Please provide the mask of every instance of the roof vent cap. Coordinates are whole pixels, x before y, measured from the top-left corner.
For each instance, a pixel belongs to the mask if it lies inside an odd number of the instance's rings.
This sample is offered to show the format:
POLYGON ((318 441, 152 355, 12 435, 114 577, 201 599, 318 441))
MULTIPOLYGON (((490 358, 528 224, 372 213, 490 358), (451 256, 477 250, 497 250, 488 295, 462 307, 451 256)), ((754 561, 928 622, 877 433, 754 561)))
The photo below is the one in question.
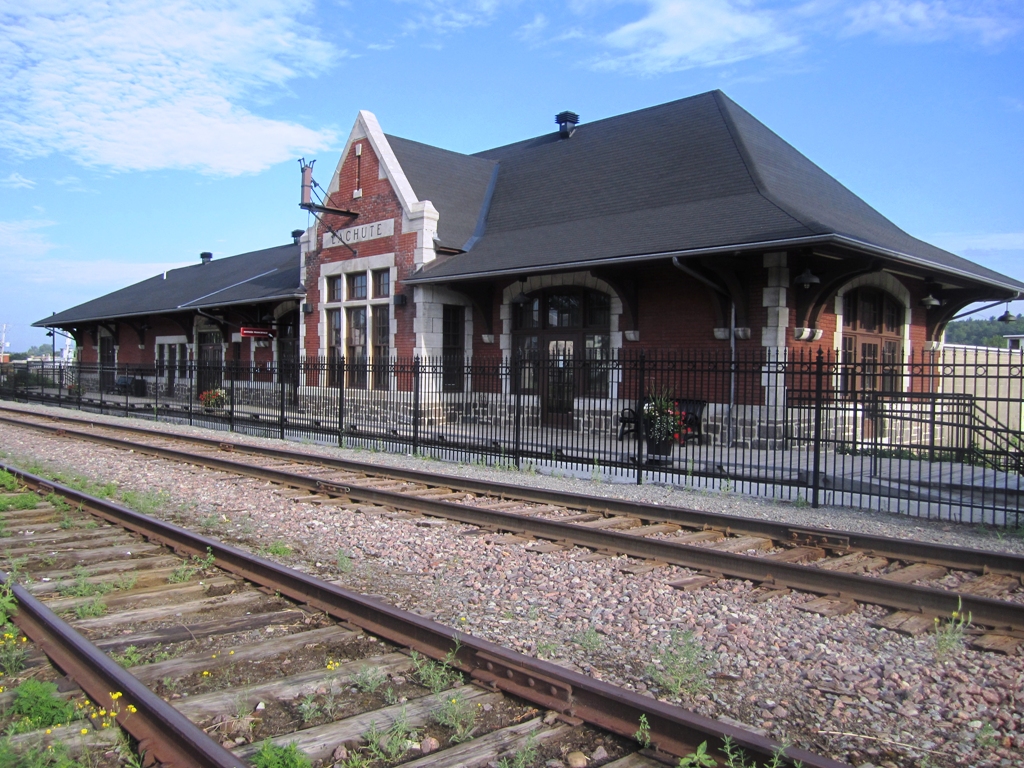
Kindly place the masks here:
POLYGON ((301 229, 296 229, 291 231, 291 236, 293 239, 293 243, 298 244, 301 238, 305 231, 301 229))
POLYGON ((213 256, 212 252, 204 252, 206 251, 200 253, 200 257, 202 264, 208 264, 212 260, 213 256))
POLYGON ((570 111, 564 111, 556 115, 555 119, 559 126, 559 130, 561 138, 567 138, 572 135, 579 121, 579 117, 577 113, 570 111))

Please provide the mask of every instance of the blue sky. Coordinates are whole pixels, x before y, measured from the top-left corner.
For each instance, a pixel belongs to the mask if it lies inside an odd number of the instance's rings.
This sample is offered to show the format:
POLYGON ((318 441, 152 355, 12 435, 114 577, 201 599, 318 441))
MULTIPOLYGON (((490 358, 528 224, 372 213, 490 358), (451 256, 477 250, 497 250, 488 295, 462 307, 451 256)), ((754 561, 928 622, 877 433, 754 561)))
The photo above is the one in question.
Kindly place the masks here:
POLYGON ((46 340, 30 322, 176 265, 193 263, 203 249, 224 256, 287 242, 290 230, 308 224, 299 208, 298 156, 318 158, 319 180, 324 184, 359 109, 374 111, 386 132, 462 152, 476 151, 554 130, 553 114, 568 108, 590 121, 718 88, 908 232, 1024 281, 1024 5, 1018 0, 809 0, 791 3, 754 0, 572 0, 564 4, 510 0, 348 2, 143 0, 91 3, 86 0, 0 1, 0 323, 7 323, 14 352, 46 340))

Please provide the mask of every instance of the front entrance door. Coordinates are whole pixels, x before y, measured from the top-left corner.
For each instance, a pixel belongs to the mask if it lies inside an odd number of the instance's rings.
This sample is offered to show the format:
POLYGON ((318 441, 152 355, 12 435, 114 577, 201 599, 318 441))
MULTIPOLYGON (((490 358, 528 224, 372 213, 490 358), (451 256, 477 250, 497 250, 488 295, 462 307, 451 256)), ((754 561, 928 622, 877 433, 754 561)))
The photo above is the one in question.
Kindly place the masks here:
POLYGON ((114 341, 112 337, 108 336, 101 336, 99 340, 100 383, 101 391, 111 392, 114 388, 115 376, 116 375, 114 341))
POLYGON ((222 371, 223 349, 220 332, 215 331, 210 332, 202 332, 198 334, 199 348, 199 357, 197 375, 197 397, 204 392, 220 388, 222 384, 222 371))
POLYGON ((280 381, 286 389, 286 400, 291 405, 295 405, 297 401, 297 389, 299 380, 298 311, 283 316, 278 322, 278 336, 277 340, 278 354, 278 362, 280 369, 280 381))
POLYGON ((541 386, 542 424, 560 428, 572 428, 574 400, 576 389, 575 366, 575 338, 553 338, 549 337, 542 366, 541 386))
POLYGON ((177 359, 177 344, 166 344, 166 395, 169 397, 175 397, 175 387, 177 368, 178 364, 177 359))

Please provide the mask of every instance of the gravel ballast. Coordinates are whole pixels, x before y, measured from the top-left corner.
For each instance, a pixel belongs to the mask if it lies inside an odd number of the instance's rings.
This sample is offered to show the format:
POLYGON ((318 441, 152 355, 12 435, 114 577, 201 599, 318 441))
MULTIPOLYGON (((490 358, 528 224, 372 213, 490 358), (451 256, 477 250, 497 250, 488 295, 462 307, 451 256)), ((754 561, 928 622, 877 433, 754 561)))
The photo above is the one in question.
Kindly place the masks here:
MULTIPOLYGON (((13 462, 35 461, 137 493, 161 493, 159 516, 254 549, 284 540, 296 550, 282 561, 491 640, 578 669, 593 676, 678 703, 706 715, 764 730, 769 736, 853 763, 886 766, 1017 766, 1024 762, 1024 659, 959 649, 939 658, 934 636, 910 638, 869 625, 887 611, 866 605, 848 615, 828 618, 794 609, 813 596, 792 593, 761 600, 767 593, 738 580, 722 580, 693 593, 666 586, 690 571, 669 566, 638 575, 621 572, 625 558, 585 560, 589 552, 581 548, 538 554, 468 526, 361 513, 291 501, 268 484, 0 424, 0 447, 13 462), (704 687, 668 696, 664 669, 687 631, 709 660, 704 687), (351 557, 351 569, 338 567, 338 550, 351 557)), ((430 461, 399 455, 304 445, 302 451, 430 471, 777 520, 796 525, 841 529, 1024 554, 1022 539, 957 525, 840 508, 813 509, 730 494, 673 490, 665 486, 613 484, 430 461)), ((145 424, 172 432, 211 435, 207 429, 145 424)), ((231 435, 231 440, 281 446, 281 442, 231 435)), ((61 414, 57 409, 19 405, 31 411, 61 414)), ((124 422, 121 418, 96 416, 95 421, 124 422)))

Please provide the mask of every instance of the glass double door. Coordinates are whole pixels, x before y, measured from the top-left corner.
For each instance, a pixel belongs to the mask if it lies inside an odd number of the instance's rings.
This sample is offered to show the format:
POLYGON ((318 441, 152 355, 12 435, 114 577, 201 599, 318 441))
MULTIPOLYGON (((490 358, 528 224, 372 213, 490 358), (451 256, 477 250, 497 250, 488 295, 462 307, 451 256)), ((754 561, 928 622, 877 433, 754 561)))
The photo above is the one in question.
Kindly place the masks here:
POLYGON ((571 336, 565 337, 549 336, 543 339, 547 347, 543 350, 542 370, 539 381, 542 423, 547 426, 562 428, 572 428, 575 395, 577 387, 576 377, 577 359, 577 339, 571 336))

